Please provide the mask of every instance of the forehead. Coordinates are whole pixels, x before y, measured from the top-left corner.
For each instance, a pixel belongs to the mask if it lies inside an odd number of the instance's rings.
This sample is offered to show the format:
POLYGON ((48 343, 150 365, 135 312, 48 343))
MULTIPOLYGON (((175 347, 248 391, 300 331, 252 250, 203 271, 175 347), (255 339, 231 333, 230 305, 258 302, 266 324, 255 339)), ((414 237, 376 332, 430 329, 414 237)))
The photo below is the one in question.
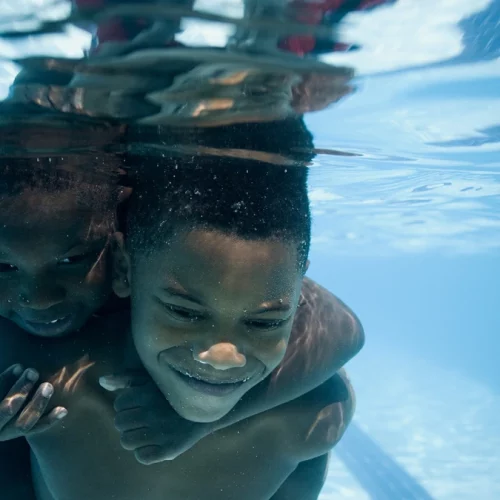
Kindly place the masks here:
POLYGON ((154 279, 157 284, 164 286, 181 286, 197 292, 200 296, 216 294, 234 298, 248 297, 259 298, 256 296, 267 295, 261 300, 270 300, 274 297, 292 296, 296 291, 299 275, 298 271, 296 250, 293 245, 275 239, 255 240, 247 240, 218 231, 194 230, 174 237, 162 251, 154 254, 151 259, 144 259, 150 261, 150 269, 154 271, 154 279))
POLYGON ((18 251, 36 250, 40 254, 57 250, 66 245, 70 245, 76 242, 92 239, 90 228, 95 216, 91 209, 83 209, 79 207, 74 195, 68 192, 46 195, 34 192, 26 192, 15 198, 0 200, 0 252, 4 253, 13 247, 18 251))

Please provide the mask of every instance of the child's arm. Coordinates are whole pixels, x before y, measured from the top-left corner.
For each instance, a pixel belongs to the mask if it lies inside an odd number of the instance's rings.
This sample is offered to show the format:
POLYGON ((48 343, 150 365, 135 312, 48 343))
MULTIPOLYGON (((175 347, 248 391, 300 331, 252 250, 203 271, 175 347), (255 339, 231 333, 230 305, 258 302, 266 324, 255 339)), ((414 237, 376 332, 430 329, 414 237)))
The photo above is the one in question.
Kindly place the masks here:
POLYGON ((307 461, 301 462, 288 478, 280 487, 278 491, 272 496, 270 500, 317 500, 325 481, 328 467, 329 455, 326 454, 307 461))
MULTIPOLYGON (((247 418, 298 398, 319 386, 331 377, 362 349, 364 342, 364 331, 358 318, 347 306, 327 290, 308 278, 303 281, 301 301, 295 319, 292 333, 285 357, 271 376, 248 392, 231 412, 218 421, 206 425, 212 432, 247 418)), ((179 448, 179 454, 186 450, 179 448)))
POLYGON ((247 393, 233 410, 223 418, 211 424, 213 430, 218 430, 241 420, 288 402, 301 396, 319 386, 331 377, 353 357, 358 353, 364 344, 364 332, 360 321, 348 307, 332 294, 312 280, 305 278, 303 282, 301 302, 296 315, 292 333, 285 357, 270 377, 247 393))
POLYGON ((345 373, 342 369, 321 386, 299 398, 264 414, 269 419, 278 443, 282 443, 279 451, 290 460, 296 461, 297 467, 269 500, 317 500, 326 478, 329 453, 342 437, 352 418, 355 408, 355 393, 345 373))

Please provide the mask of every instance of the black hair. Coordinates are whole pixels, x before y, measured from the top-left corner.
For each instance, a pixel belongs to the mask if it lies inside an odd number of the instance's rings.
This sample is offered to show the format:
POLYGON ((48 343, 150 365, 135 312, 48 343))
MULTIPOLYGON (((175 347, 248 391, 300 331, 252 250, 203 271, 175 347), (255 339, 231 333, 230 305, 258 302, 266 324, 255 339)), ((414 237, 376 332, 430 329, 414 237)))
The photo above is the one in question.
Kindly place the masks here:
POLYGON ((120 177, 118 169, 121 160, 117 155, 91 152, 87 153, 60 155, 36 155, 21 157, 6 157, 0 158, 0 198, 15 197, 26 191, 31 191, 49 195, 71 190, 75 192, 75 200, 84 207, 94 207, 96 211, 101 210, 115 210, 120 191, 119 181, 120 177))
MULTIPOLYGON (((298 250, 299 268, 304 271, 309 250, 311 233, 311 219, 307 187, 308 169, 304 166, 281 164, 243 158, 204 155, 185 157, 175 155, 130 155, 127 162, 133 171, 137 173, 134 189, 129 203, 126 228, 127 246, 132 253, 147 253, 167 243, 169 238, 177 232, 197 228, 218 230, 245 239, 277 239, 294 244, 298 250)), ((275 144, 286 130, 274 128, 274 138, 268 135, 269 125, 265 124, 265 140, 270 144, 275 144)), ((262 130, 261 124, 253 124, 254 134, 246 140, 257 150, 263 151, 256 139, 255 133, 262 130)), ((310 136, 304 126, 302 138, 308 139, 307 144, 301 143, 302 148, 310 150, 310 136)), ((281 146, 289 139, 294 146, 299 142, 295 135, 281 140, 281 146)))
POLYGON ((94 153, 59 156, 8 157, 0 158, 0 202, 2 212, 7 215, 18 210, 17 200, 22 196, 33 197, 32 201, 28 201, 26 207, 33 211, 32 216, 48 210, 57 212, 62 209, 58 195, 66 192, 75 201, 78 208, 93 215, 92 233, 110 233, 117 229, 117 209, 122 189, 119 183, 120 176, 112 168, 117 165, 116 155, 94 153), (102 169, 97 172, 97 165, 102 169))

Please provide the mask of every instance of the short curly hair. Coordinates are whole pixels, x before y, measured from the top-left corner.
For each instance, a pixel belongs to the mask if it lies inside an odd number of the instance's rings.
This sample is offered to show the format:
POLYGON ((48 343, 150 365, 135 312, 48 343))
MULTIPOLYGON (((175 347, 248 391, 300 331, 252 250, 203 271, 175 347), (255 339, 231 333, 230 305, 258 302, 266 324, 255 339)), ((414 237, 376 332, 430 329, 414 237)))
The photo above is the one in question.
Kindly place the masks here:
MULTIPOLYGON (((245 239, 278 239, 295 244, 298 250, 299 268, 304 271, 308 255, 311 236, 311 218, 307 188, 308 169, 304 166, 277 164, 258 160, 211 155, 188 156, 157 154, 134 154, 127 157, 126 162, 131 171, 134 187, 127 211, 126 228, 127 246, 132 253, 147 253, 167 243, 170 237, 178 231, 199 228, 218 230, 245 239)), ((301 150, 309 152, 307 160, 312 159, 310 136, 303 126, 302 136, 292 135, 281 122, 280 128, 274 126, 274 137, 268 136, 269 127, 265 127, 264 141, 257 141, 256 133, 263 130, 261 124, 244 127, 247 133, 253 129, 253 136, 246 135, 247 141, 255 151, 270 151, 260 146, 266 141, 268 145, 281 146, 272 153, 284 154, 283 143, 291 139, 292 145, 301 145, 301 150)), ((227 136, 221 140, 234 147, 234 134, 232 138, 227 136)), ((292 125, 295 131, 300 130, 296 121, 292 125)), ((236 139, 243 140, 245 135, 241 134, 236 139)), ((300 161, 306 160, 303 151, 300 161)))

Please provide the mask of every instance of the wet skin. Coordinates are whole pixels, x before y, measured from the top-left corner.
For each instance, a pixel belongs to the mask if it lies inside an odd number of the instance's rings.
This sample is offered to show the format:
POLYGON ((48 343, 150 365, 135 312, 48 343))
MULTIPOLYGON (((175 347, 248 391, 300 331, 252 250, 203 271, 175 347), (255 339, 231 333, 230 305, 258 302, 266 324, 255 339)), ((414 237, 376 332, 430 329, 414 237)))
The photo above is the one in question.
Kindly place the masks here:
POLYGON ((181 233, 162 249, 147 256, 139 256, 129 267, 127 277, 131 292, 133 339, 142 363, 175 410, 186 419, 198 422, 212 422, 226 415, 246 393, 270 374, 284 357, 300 296, 302 275, 298 268, 296 251, 293 245, 274 240, 243 240, 217 231, 195 230, 188 233, 181 233))
POLYGON ((68 416, 60 424, 42 433, 28 437, 35 471, 35 488, 39 499, 99 499, 120 498, 125 500, 148 499, 228 499, 241 498, 250 500, 271 498, 298 466, 326 453, 341 435, 352 414, 352 399, 345 396, 349 389, 346 381, 338 377, 304 397, 212 434, 176 459, 147 467, 137 462, 132 454, 122 448, 115 427, 113 405, 115 395, 104 391, 98 384, 99 376, 122 370, 127 338, 122 333, 129 320, 120 316, 90 320, 85 335, 59 340, 49 348, 49 340, 37 338, 19 330, 10 321, 2 325, 0 340, 9 342, 11 356, 39 367, 41 380, 51 379, 56 390, 51 403, 69 408, 68 416), (69 383, 83 366, 83 371, 77 383, 69 383))
MULTIPOLYGON (((142 466, 120 446, 119 436, 114 428, 113 395, 102 390, 97 383, 99 376, 123 370, 125 332, 128 318, 90 321, 85 335, 59 341, 48 349, 44 339, 16 337, 9 349, 12 358, 39 367, 42 380, 51 379, 56 390, 51 404, 71 408, 61 425, 27 438, 35 457, 36 485, 40 498, 49 498, 42 491, 51 490, 54 498, 198 498, 270 498, 300 464, 327 453, 340 436, 352 413, 352 400, 345 397, 339 403, 339 390, 320 388, 307 400, 297 400, 208 436, 175 460, 148 467, 142 466), (68 382, 81 367, 85 367, 77 384, 68 382), (87 355, 81 366, 83 352, 87 355), (65 366, 64 377, 59 376, 65 366)), ((132 314, 155 318, 152 325, 133 321, 133 339, 142 362, 174 408, 184 410, 183 416, 196 420, 212 420, 230 411, 244 393, 261 383, 283 358, 292 327, 294 312, 299 300, 302 277, 298 270, 293 248, 276 241, 240 241, 219 233, 197 231, 172 242, 168 249, 171 254, 155 260, 152 255, 142 263, 157 272, 142 272, 145 281, 156 275, 160 281, 149 284, 150 295, 139 294, 147 303, 132 299, 132 314), (158 284, 165 293, 165 283, 160 278, 168 279, 167 296, 158 297, 158 284), (190 385, 189 378, 203 379, 202 385, 190 385), (192 377, 182 378, 176 370, 187 370, 192 377), (218 385, 236 385, 220 392, 218 385)), ((137 280, 140 264, 128 274, 134 290, 137 280)))
POLYGON ((109 233, 102 229, 102 217, 87 209, 82 209, 76 202, 73 192, 48 195, 29 191, 13 199, 0 201, 0 315, 12 321, 25 330, 35 335, 46 337, 61 337, 79 330, 92 314, 104 305, 111 293, 109 233))

